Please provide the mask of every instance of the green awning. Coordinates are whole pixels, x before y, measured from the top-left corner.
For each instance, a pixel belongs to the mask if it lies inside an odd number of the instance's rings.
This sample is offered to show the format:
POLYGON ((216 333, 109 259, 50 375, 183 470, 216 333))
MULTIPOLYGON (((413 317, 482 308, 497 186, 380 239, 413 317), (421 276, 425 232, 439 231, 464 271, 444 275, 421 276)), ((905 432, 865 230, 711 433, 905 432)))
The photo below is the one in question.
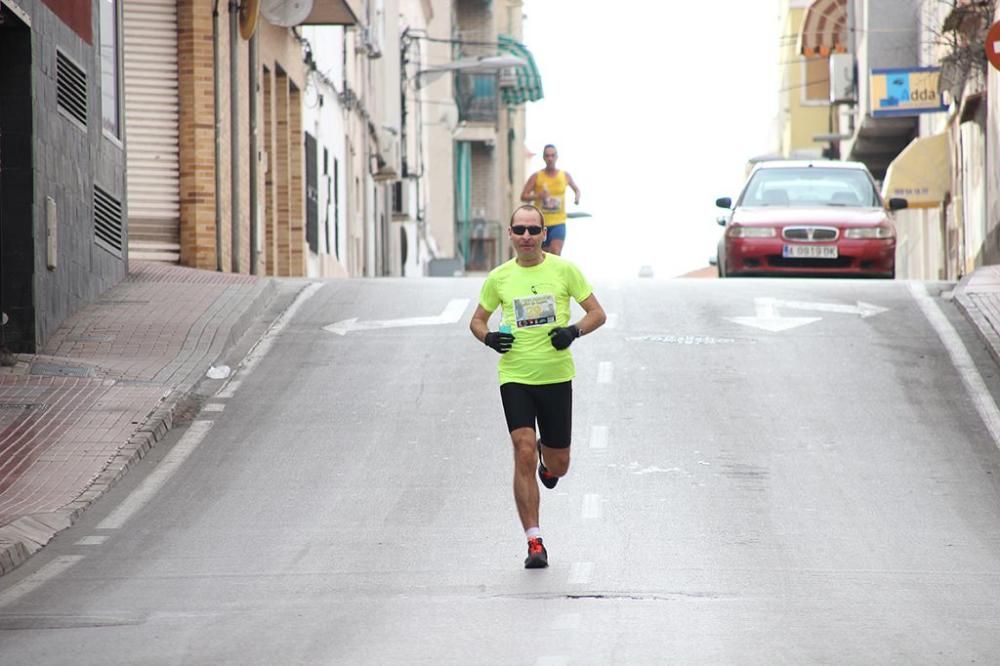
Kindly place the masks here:
POLYGON ((528 64, 513 68, 515 75, 512 82, 502 81, 501 85, 503 102, 508 105, 515 105, 522 104, 528 101, 537 101, 542 99, 543 95, 541 78, 531 52, 521 43, 507 35, 498 35, 499 51, 524 59, 528 64))

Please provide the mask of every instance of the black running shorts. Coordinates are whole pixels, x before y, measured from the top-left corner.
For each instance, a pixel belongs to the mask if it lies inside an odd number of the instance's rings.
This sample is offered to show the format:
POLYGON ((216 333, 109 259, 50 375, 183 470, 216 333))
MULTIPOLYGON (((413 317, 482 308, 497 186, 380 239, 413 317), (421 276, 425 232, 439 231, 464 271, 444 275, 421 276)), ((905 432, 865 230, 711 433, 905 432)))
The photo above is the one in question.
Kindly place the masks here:
POLYGON ((569 447, 571 443, 572 413, 572 390, 571 381, 561 383, 542 385, 532 385, 509 382, 499 386, 507 424, 509 431, 526 427, 534 429, 537 421, 538 430, 542 444, 547 447, 560 449, 569 447))

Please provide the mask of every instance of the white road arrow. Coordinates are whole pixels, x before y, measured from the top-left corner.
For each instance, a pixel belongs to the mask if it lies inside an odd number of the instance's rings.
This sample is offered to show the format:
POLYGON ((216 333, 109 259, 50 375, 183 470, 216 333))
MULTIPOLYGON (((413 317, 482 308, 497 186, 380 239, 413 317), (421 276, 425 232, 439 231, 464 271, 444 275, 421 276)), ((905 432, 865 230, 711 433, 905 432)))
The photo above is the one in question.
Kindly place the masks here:
POLYGON ((889 311, 888 309, 858 300, 856 306, 830 303, 818 303, 795 301, 788 301, 777 299, 771 299, 775 306, 792 309, 814 311, 849 314, 858 314, 861 318, 865 318, 889 311))
POLYGON ((821 317, 783 317, 776 311, 776 299, 770 298, 754 298, 756 316, 750 317, 728 317, 727 319, 739 324, 775 332, 781 331, 809 324, 821 320, 821 317))
POLYGON ((856 305, 850 305, 781 300, 776 298, 760 297, 754 299, 756 316, 750 317, 728 317, 727 319, 739 324, 776 332, 782 331, 820 321, 821 317, 783 317, 778 313, 777 308, 849 314, 855 314, 863 318, 870 317, 889 310, 869 303, 858 301, 856 305))
POLYGON ((351 331, 382 329, 404 327, 437 325, 454 323, 458 321, 467 307, 469 299, 452 299, 439 315, 382 320, 358 321, 357 318, 346 319, 323 327, 327 331, 340 335, 344 335, 351 331))

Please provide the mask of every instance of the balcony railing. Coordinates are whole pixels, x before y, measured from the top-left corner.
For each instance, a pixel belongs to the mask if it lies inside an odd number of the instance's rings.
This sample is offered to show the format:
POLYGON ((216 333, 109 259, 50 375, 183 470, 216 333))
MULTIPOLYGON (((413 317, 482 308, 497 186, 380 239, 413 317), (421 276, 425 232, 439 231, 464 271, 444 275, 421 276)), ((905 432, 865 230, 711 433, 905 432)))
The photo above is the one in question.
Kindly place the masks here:
POLYGON ((498 115, 497 78, 495 74, 458 74, 456 78, 455 95, 458 108, 460 121, 475 122, 497 122, 498 115))

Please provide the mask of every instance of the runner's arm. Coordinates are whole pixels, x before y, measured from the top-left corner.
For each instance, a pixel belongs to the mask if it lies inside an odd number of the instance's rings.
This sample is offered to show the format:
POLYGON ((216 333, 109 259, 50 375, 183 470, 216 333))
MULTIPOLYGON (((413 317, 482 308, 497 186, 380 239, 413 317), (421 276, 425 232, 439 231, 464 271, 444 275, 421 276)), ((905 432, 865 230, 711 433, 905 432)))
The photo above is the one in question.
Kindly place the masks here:
POLYGON ((492 313, 485 310, 482 305, 478 305, 472 316, 470 323, 470 329, 473 335, 481 342, 485 342, 486 335, 489 331, 488 321, 492 313))
POLYGON ((567 171, 566 173, 567 184, 574 191, 575 197, 574 204, 579 204, 581 194, 579 189, 572 177, 567 171))
POLYGON ((585 312, 584 317, 577 322, 576 326, 581 336, 591 333, 606 322, 606 316, 605 312, 594 294, 592 294, 578 304, 585 312))
POLYGON ((536 186, 536 178, 537 172, 531 175, 525 185, 521 194, 521 202, 534 203, 537 198, 535 190, 536 186))

